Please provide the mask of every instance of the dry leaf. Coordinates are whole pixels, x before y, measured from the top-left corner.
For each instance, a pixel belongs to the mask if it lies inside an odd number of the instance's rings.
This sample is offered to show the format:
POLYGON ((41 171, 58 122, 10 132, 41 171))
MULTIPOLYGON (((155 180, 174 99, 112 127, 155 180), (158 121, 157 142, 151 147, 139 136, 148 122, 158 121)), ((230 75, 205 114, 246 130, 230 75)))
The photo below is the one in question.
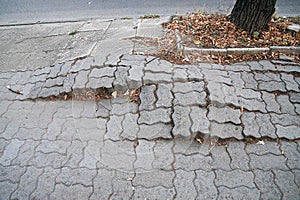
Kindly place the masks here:
POLYGON ((260 141, 259 141, 255 144, 263 145, 266 143, 262 140, 260 141))
POLYGON ((111 94, 115 99, 117 96, 117 91, 115 91, 111 94))

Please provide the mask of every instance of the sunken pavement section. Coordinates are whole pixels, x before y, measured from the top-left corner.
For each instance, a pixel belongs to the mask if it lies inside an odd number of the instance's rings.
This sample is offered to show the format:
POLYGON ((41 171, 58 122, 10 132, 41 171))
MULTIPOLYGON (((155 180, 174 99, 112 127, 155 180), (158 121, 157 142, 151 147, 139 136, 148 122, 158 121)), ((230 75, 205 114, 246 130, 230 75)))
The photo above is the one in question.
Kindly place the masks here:
POLYGON ((1 108, 0 139, 0 194, 2 199, 136 199, 264 199, 299 199, 300 175, 300 146, 299 142, 300 134, 300 69, 298 64, 289 62, 265 61, 242 63, 227 66, 214 64, 184 65, 177 65, 150 57, 132 55, 119 57, 100 63, 91 57, 34 70, 4 72, 0 74, 0 104, 1 108), (83 94, 95 91, 105 91, 109 93, 122 90, 126 95, 93 101, 72 99, 66 100, 50 100, 52 96, 83 94), (139 103, 129 101, 126 91, 130 91, 140 89, 139 103), (265 139, 264 143, 247 143, 249 138, 260 140, 265 139), (217 141, 222 141, 234 138, 225 145, 216 145, 217 141), (201 138, 200 143, 195 142, 194 138, 201 138))
POLYGON ((39 24, 32 26, 3 27, 1 31, 1 43, 3 47, 0 54, 2 69, 9 69, 13 66, 27 70, 1 71, 0 77, 0 199, 289 199, 299 199, 300 175, 300 119, 300 68, 298 63, 278 61, 265 61, 241 63, 226 66, 213 64, 186 65, 177 65, 151 57, 128 55, 128 52, 150 53, 158 48, 148 46, 147 49, 139 43, 144 37, 159 38, 163 33, 160 20, 96 21, 89 23, 39 24), (116 97, 91 100, 94 94, 111 94, 118 90, 116 97), (138 102, 132 102, 127 94, 140 90, 138 102))

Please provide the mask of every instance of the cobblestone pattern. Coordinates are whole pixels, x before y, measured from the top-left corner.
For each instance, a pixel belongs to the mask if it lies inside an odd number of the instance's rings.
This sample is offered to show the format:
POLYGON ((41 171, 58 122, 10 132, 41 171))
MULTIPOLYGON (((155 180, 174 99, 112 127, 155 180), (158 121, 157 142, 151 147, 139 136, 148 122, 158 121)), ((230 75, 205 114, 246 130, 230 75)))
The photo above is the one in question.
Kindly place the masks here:
POLYGON ((32 71, 1 73, 0 132, 0 199, 141 199, 269 199, 299 199, 300 145, 295 139, 299 139, 299 77, 299 68, 285 68, 267 61, 263 62, 226 66, 204 64, 197 66, 179 66, 164 62, 149 65, 142 61, 144 67, 136 66, 128 58, 122 61, 123 65, 98 66, 94 64, 91 68, 76 69, 78 63, 69 67, 56 66, 32 71), (141 86, 141 104, 132 103, 126 98, 103 99, 97 102, 89 101, 33 101, 27 100, 70 91, 104 88, 114 90, 134 89, 141 86), (227 146, 216 146, 212 143, 197 144, 192 140, 195 134, 206 135, 218 138, 235 138, 241 140, 248 136, 259 138, 279 139, 279 143, 274 140, 260 144, 249 144, 242 141, 229 142, 227 146), (14 94, 5 87, 8 83, 13 90, 21 90, 23 95, 14 94), (135 68, 142 69, 141 73, 131 70, 135 68), (130 61, 130 65, 125 64, 130 61))
MULTIPOLYGON (((276 65, 269 61, 243 63, 227 66, 212 64, 200 64, 196 66, 186 66, 174 65, 168 62, 156 59, 149 62, 152 58, 140 56, 124 56, 119 62, 107 65, 99 65, 90 59, 88 65, 86 60, 80 60, 75 63, 68 62, 43 69, 3 73, 0 78, 2 86, 0 99, 4 101, 33 99, 42 98, 78 91, 88 94, 89 91, 105 90, 107 92, 132 90, 141 87, 140 99, 141 103, 136 111, 138 124, 145 126, 171 125, 173 128, 169 135, 189 137, 195 134, 207 134, 225 139, 230 137, 238 139, 242 139, 247 136, 258 138, 280 138, 295 139, 299 138, 299 109, 300 105, 299 66, 292 65, 284 67, 276 61, 276 65), (5 87, 8 84, 13 91, 21 91, 23 95, 13 93, 5 87)), ((111 112, 100 110, 99 114, 103 117, 109 117, 109 114, 116 115, 123 115, 129 112, 134 105, 109 102, 109 107, 113 107, 111 112)), ((133 139, 140 135, 146 135, 138 131, 129 137, 133 139)), ((135 127, 136 122, 127 118, 128 123, 135 127)), ((171 137, 164 132, 156 137, 171 137)), ((126 134, 122 134, 125 139, 126 134)))

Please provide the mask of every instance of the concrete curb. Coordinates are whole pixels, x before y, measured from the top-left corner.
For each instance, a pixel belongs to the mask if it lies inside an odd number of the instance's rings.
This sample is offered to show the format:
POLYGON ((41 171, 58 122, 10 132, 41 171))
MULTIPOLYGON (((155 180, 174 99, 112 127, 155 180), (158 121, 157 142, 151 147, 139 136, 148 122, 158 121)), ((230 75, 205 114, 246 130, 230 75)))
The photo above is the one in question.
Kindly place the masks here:
POLYGON ((290 46, 271 46, 267 48, 227 48, 223 49, 219 48, 195 48, 187 47, 182 44, 182 40, 181 36, 177 33, 176 32, 177 47, 176 45, 177 51, 177 52, 186 53, 200 53, 206 55, 238 55, 247 54, 251 55, 259 53, 268 53, 276 52, 300 55, 300 47, 290 46))

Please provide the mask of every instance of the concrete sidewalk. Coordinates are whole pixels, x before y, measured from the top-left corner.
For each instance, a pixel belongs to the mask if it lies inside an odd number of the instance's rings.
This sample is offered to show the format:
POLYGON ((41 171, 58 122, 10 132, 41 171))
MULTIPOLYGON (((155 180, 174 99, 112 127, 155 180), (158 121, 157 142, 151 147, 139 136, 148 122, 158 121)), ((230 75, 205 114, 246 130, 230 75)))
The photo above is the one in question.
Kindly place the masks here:
POLYGON ((81 22, 62 24, 42 24, 1 28, 1 62, 2 66, 0 76, 0 195, 1 199, 299 199, 300 193, 300 140, 300 68, 298 63, 266 60, 256 62, 240 63, 228 66, 205 63, 194 65, 178 65, 145 56, 130 55, 132 51, 144 52, 157 50, 128 39, 134 37, 145 37, 158 38, 163 34, 160 23, 166 19, 151 19, 147 20, 121 20, 81 22), (130 93, 140 91, 138 103, 130 100, 130 93), (103 98, 92 100, 97 93, 114 94, 109 98, 103 98))

